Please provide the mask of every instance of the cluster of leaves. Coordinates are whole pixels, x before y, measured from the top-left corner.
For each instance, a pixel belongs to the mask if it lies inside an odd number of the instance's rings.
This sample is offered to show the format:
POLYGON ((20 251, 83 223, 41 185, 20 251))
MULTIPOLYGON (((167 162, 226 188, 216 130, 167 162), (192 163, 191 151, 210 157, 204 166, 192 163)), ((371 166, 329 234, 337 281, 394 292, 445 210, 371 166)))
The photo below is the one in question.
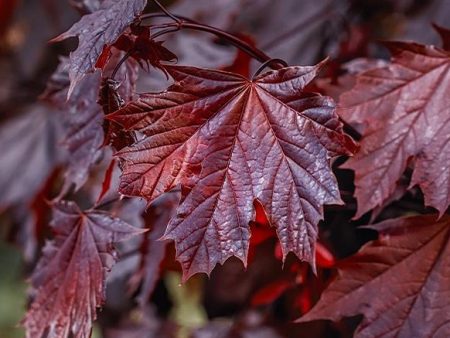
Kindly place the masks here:
MULTIPOLYGON (((355 337, 450 337, 450 203, 450 107, 447 93, 450 89, 450 30, 434 26, 442 39, 442 47, 408 42, 386 42, 392 57, 388 62, 362 58, 356 63, 345 63, 355 58, 369 56, 368 27, 353 26, 341 40, 331 61, 324 61, 312 66, 287 66, 284 61, 271 58, 255 47, 254 38, 270 49, 278 42, 240 34, 231 35, 220 28, 237 29, 244 24, 234 17, 244 9, 244 0, 225 5, 217 0, 224 22, 208 12, 212 26, 195 21, 209 4, 202 1, 175 3, 172 14, 154 0, 163 13, 153 13, 146 0, 71 0, 71 4, 84 15, 71 28, 52 41, 57 43, 76 36, 78 44, 68 57, 61 57, 57 68, 48 81, 39 105, 21 118, 8 121, 1 127, 0 142, 3 146, 0 210, 15 210, 19 221, 23 226, 22 241, 35 268, 31 278, 29 309, 22 322, 28 337, 90 337, 97 310, 106 302, 106 281, 112 267, 122 255, 122 263, 134 258, 135 264, 117 264, 118 272, 127 279, 128 296, 147 318, 129 330, 116 329, 110 336, 163 336, 162 329, 152 324, 146 309, 160 278, 170 271, 181 272, 184 283, 198 273, 210 274, 213 282, 222 275, 217 264, 234 267, 232 257, 241 261, 247 272, 232 271, 231 276, 245 276, 249 308, 270 307, 281 298, 291 296, 285 316, 291 319, 302 315, 296 325, 324 318, 337 322, 348 316, 364 315, 355 332, 355 337), (366 244, 355 254, 338 262, 319 238, 320 228, 341 220, 342 215, 355 212, 359 224, 378 233, 378 238, 366 244), (201 62, 192 62, 183 42, 193 38, 183 30, 210 32, 217 40, 195 35, 224 60, 230 55, 227 43, 240 49, 229 61, 208 68, 201 62), (165 90, 137 94, 138 81, 149 77, 165 90), (415 208, 390 214, 390 206, 412 197, 415 208), (252 59, 264 63, 254 73, 252 59), (34 258, 38 247, 43 247, 38 262, 34 258), (344 169, 352 169, 355 180, 350 179, 344 169), (354 183, 357 211, 351 196, 354 183), (265 278, 267 265, 276 266, 265 278), (428 209, 421 207, 421 192, 428 209), (20 188, 13 184, 20 177, 20 188)), ((337 15, 331 4, 326 4, 300 24, 307 28, 319 23, 326 26, 327 19, 337 15)), ((246 335, 247 323, 219 329, 223 336, 246 335)), ((284 16, 296 1, 287 1, 279 7, 284 16)), ((290 62, 290 54, 278 53, 290 62)), ((267 337, 278 337, 272 330, 267 337)))

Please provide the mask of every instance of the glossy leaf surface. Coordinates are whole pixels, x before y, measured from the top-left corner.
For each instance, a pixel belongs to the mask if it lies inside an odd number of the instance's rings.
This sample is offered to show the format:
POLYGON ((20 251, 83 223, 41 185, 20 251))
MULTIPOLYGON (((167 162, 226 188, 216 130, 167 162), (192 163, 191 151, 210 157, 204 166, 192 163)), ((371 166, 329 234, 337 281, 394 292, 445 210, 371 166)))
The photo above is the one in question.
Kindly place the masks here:
POLYGON ((72 37, 78 37, 79 43, 77 49, 70 54, 70 61, 69 74, 71 83, 69 88, 68 95, 70 96, 77 83, 88 73, 94 71, 95 65, 105 46, 113 44, 116 40, 142 11, 148 1, 145 0, 107 0, 103 2, 98 10, 84 16, 67 31, 56 38, 54 41, 60 41, 72 37))
POLYGON ((143 95, 109 117, 129 130, 136 130, 146 135, 140 142, 119 152, 123 167, 120 190, 123 194, 143 196, 150 201, 181 184, 183 194, 182 201, 165 234, 165 238, 176 241, 178 259, 183 266, 185 279, 197 272, 210 272, 217 263, 222 263, 231 256, 236 256, 246 263, 250 233, 248 224, 254 216, 253 201, 258 199, 265 209, 270 222, 276 229, 285 255, 292 250, 300 258, 314 264, 314 247, 317 234, 317 223, 322 217, 322 204, 341 203, 336 180, 330 168, 330 158, 339 154, 350 154, 355 148, 353 141, 342 133, 341 125, 334 111, 334 102, 329 98, 302 92, 303 87, 316 76, 320 66, 304 67, 289 67, 263 74, 251 81, 237 74, 190 67, 167 66, 166 69, 176 82, 167 92, 143 95))

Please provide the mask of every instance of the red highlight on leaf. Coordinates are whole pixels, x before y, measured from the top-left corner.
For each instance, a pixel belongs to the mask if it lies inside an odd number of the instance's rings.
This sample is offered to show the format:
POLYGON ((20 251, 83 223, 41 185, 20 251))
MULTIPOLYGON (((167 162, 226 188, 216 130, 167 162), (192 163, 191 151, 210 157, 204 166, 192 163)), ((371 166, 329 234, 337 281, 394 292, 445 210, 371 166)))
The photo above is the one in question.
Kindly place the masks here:
POLYGON ((332 268, 335 264, 336 262, 334 257, 330 251, 323 245, 319 242, 317 242, 316 245, 316 265, 322 268, 332 268))
POLYGON ((274 282, 267 285, 261 289, 257 291, 253 297, 252 296, 251 302, 252 306, 267 305, 272 303, 278 299, 286 290, 293 286, 293 283, 288 280, 278 280, 274 282))
POLYGON ((136 130, 146 135, 144 139, 118 153, 122 161, 123 172, 120 185, 121 194, 144 196, 150 201, 179 185, 183 187, 183 196, 176 215, 168 225, 164 238, 174 240, 177 247, 177 259, 182 263, 185 279, 197 272, 210 272, 217 263, 222 263, 231 256, 236 256, 246 263, 250 236, 249 224, 253 216, 253 200, 260 201, 270 222, 275 228, 282 245, 284 255, 291 251, 304 260, 313 262, 318 220, 322 218, 322 204, 341 203, 338 187, 329 163, 331 158, 340 154, 351 154, 356 148, 354 142, 342 132, 342 127, 334 111, 334 103, 330 98, 302 92, 303 87, 312 80, 320 69, 319 65, 310 67, 288 67, 260 75, 251 81, 237 74, 191 67, 167 66, 166 69, 176 82, 166 92, 144 94, 109 117, 129 130, 136 130))
POLYGON ((113 159, 110 163, 105 173, 105 175, 104 179, 102 183, 102 187, 99 195, 97 199, 96 204, 100 204, 99 203, 107 193, 109 191, 111 184, 112 176, 114 169, 115 168, 117 164, 115 159, 113 159))

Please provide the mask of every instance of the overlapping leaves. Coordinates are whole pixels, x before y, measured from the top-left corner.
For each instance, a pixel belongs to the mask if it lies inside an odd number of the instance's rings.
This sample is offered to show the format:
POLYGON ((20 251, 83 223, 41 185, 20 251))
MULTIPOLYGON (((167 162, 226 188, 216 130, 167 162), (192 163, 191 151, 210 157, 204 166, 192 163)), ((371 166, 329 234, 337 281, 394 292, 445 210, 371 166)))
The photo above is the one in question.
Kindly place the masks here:
POLYGON ((322 204, 341 203, 336 180, 330 168, 330 158, 339 154, 350 154, 355 148, 353 141, 342 133, 341 125, 334 111, 334 102, 329 98, 301 92, 305 85, 315 77, 320 67, 288 67, 263 74, 250 81, 237 74, 190 67, 169 66, 165 69, 177 82, 165 92, 143 95, 109 117, 129 130, 136 130, 146 135, 142 140, 118 153, 123 162, 120 190, 123 194, 142 196, 151 200, 181 184, 183 193, 182 201, 166 230, 165 238, 174 240, 177 247, 177 257, 183 267, 185 279, 197 272, 210 272, 217 263, 222 263, 232 255, 246 262, 250 235, 249 224, 253 217, 253 200, 259 200, 263 206, 270 222, 276 229, 285 255, 291 251, 304 260, 314 263, 314 247, 317 236, 317 224, 322 217, 322 204))
POLYGON ((69 76, 71 81, 68 93, 69 97, 78 82, 88 73, 94 71, 95 65, 105 46, 113 44, 131 23, 143 10, 147 2, 146 0, 107 0, 102 2, 99 9, 94 12, 84 16, 67 31, 56 38, 55 41, 59 41, 76 36, 80 40, 77 49, 70 54, 69 76))
MULTIPOLYGON (((104 114, 110 113, 109 101, 98 94, 102 81, 100 73, 87 74, 73 91, 71 97, 66 100, 70 82, 68 71, 71 62, 66 58, 62 58, 59 65, 48 82, 46 90, 41 98, 58 107, 63 120, 66 126, 63 139, 58 141, 69 151, 68 161, 65 172, 65 191, 72 185, 78 190, 88 179, 90 168, 98 162, 102 154, 102 145, 109 144, 116 147, 118 143, 126 143, 126 137, 132 140, 130 136, 124 133, 120 134, 123 140, 117 141, 112 127, 104 119, 104 114)), ((134 92, 138 69, 136 62, 128 59, 116 74, 116 81, 119 85, 115 89, 115 93, 119 96, 122 103, 130 100, 134 92)), ((102 72, 104 76, 111 74, 115 65, 122 56, 122 52, 115 50, 102 72)))

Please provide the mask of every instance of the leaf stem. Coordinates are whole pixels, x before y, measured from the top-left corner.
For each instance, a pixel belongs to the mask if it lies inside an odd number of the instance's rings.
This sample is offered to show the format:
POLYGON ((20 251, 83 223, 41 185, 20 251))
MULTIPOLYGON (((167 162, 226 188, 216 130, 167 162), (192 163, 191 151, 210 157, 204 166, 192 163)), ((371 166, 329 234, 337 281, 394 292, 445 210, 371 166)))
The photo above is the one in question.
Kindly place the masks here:
POLYGON ((122 57, 115 67, 111 75, 111 79, 115 80, 114 79, 116 74, 120 68, 123 63, 130 57, 132 50, 130 50, 122 57))
POLYGON ((176 22, 179 23, 181 20, 177 17, 171 13, 157 0, 153 0, 154 3, 161 9, 164 14, 172 19, 176 22))
MULTIPOLYGON (((273 69, 279 69, 285 67, 286 63, 277 59, 274 59, 270 57, 262 51, 239 38, 218 28, 196 22, 177 15, 172 15, 179 19, 177 23, 166 24, 165 27, 173 27, 171 30, 168 28, 153 35, 153 38, 169 33, 183 29, 187 29, 206 32, 217 36, 227 41, 260 62, 264 63, 270 61, 270 67, 273 69)), ((155 17, 159 17, 162 15, 154 12, 143 16, 139 19, 143 20, 155 17)))
POLYGON ((268 67, 273 63, 277 63, 281 64, 285 67, 287 67, 288 66, 286 62, 280 59, 270 59, 261 64, 261 65, 257 70, 252 77, 252 79, 253 79, 261 73, 264 69, 264 68, 268 67))

